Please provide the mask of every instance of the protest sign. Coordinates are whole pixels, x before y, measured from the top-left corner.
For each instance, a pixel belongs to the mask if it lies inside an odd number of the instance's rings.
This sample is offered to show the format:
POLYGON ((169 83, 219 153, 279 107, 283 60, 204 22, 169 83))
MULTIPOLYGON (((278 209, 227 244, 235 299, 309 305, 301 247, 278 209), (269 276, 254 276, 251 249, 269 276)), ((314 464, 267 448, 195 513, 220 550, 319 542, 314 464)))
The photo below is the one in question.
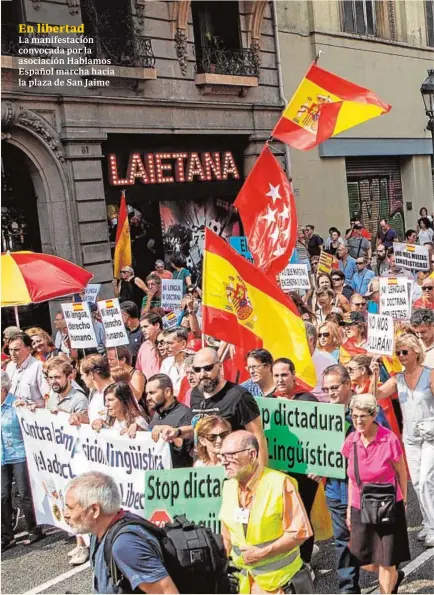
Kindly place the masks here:
POLYGON ((279 274, 281 290, 285 292, 289 292, 298 289, 310 289, 310 281, 308 272, 308 268, 306 264, 288 264, 286 268, 279 274))
POLYGON ((135 439, 130 439, 113 429, 96 432, 89 425, 69 426, 69 414, 61 412, 55 415, 45 409, 37 409, 34 413, 22 407, 17 409, 25 445, 29 474, 36 517, 38 524, 51 524, 68 531, 63 515, 65 489, 70 480, 81 473, 92 470, 101 471, 113 477, 119 485, 122 497, 122 506, 144 517, 143 477, 145 471, 171 468, 170 445, 161 441, 155 444, 149 432, 138 432, 135 439))
POLYGON ((183 295, 183 280, 165 279, 162 280, 161 304, 161 308, 172 311, 181 306, 183 295))
POLYGON ((34 413, 20 406, 17 410, 25 446, 27 463, 37 524, 54 525, 68 531, 68 527, 63 516, 65 489, 69 481, 79 473, 87 469, 81 469, 82 458, 76 456, 75 448, 78 440, 78 427, 69 425, 68 421, 69 415, 65 413, 52 414, 48 409, 37 409, 34 413))
POLYGON ((198 245, 196 244, 191 247, 189 251, 192 262, 195 267, 199 266, 202 260, 202 255, 198 245))
POLYGON ((248 247, 247 236, 230 236, 229 241, 230 245, 240 254, 252 263, 254 263, 253 257, 248 247))
POLYGON ((429 254, 428 247, 415 245, 411 244, 397 243, 393 245, 396 265, 411 270, 423 270, 427 271, 430 270, 429 254))
POLYGON ((161 519, 171 522, 176 515, 185 514, 189 521, 208 527, 215 533, 220 533, 220 522, 218 518, 221 505, 223 481, 225 477, 224 467, 205 467, 178 469, 159 471, 146 471, 145 476, 145 518, 153 521, 161 519))
POLYGON ((96 303, 97 298, 101 287, 101 284, 88 284, 85 288, 84 294, 83 301, 88 302, 96 303))
POLYGON ((317 276, 321 273, 325 273, 330 274, 332 268, 335 261, 335 259, 332 255, 322 251, 320 255, 317 272, 317 276))
POLYGON ((343 405, 288 400, 284 399, 257 398, 256 400, 260 408, 264 430, 268 445, 269 461, 269 467, 287 472, 306 474, 311 473, 325 477, 345 478, 345 461, 341 451, 345 438, 345 410, 343 405))
POLYGON ((108 348, 129 344, 129 341, 126 329, 123 321, 118 298, 111 298, 113 299, 99 301, 97 304, 101 317, 101 321, 104 327, 105 333, 105 346, 108 348))
POLYGON ((80 303, 67 303, 61 304, 70 340, 71 346, 74 349, 97 348, 97 342, 88 303, 83 301, 80 303))
POLYGON ((150 470, 170 469, 172 465, 171 461, 170 446, 161 440, 157 443, 153 441, 150 432, 137 432, 136 438, 132 439, 125 435, 120 435, 118 431, 103 429, 98 434, 88 425, 81 425, 79 438, 82 450, 89 469, 100 471, 112 476, 118 484, 121 492, 122 502, 122 507, 143 517, 145 505, 143 486, 144 472, 150 470))
POLYGON ((176 309, 171 312, 170 312, 162 318, 162 323, 164 331, 165 330, 173 328, 177 326, 178 320, 182 313, 182 309, 178 308, 176 308, 176 309))
POLYGON ((410 317, 411 309, 411 301, 409 297, 410 294, 408 286, 409 281, 406 277, 388 278, 380 278, 380 283, 379 285, 380 291, 379 310, 381 315, 386 315, 390 316, 395 320, 405 320, 410 317))
POLYGON ((369 353, 389 356, 394 356, 394 324, 392 316, 386 316, 368 313, 368 345, 367 350, 369 353))

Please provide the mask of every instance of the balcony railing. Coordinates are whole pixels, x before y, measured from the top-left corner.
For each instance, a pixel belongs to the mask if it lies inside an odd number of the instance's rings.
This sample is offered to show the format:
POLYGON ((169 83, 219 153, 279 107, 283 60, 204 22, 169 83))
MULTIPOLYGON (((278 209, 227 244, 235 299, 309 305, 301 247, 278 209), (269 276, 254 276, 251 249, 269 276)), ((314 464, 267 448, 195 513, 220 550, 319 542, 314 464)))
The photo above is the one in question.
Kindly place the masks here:
POLYGON ((94 43, 87 45, 91 52, 86 56, 90 58, 107 59, 111 59, 111 65, 129 67, 155 68, 155 57, 153 52, 151 39, 135 34, 126 40, 121 38, 111 37, 106 37, 98 35, 94 36, 94 43))
POLYGON ((197 60, 197 73, 207 73, 237 76, 258 77, 260 64, 259 61, 258 53, 251 49, 234 50, 222 48, 214 48, 206 47, 201 50, 201 55, 197 60))
MULTIPOLYGON (((105 37, 97 34, 89 36, 94 39, 94 44, 86 44, 91 51, 85 55, 87 58, 110 59, 113 66, 118 66, 151 68, 155 68, 155 57, 153 52, 151 39, 137 35, 132 35, 127 40, 114 37, 105 37)), ((17 56, 19 47, 18 39, 17 26, 9 24, 2 24, 1 29, 1 51, 2 55, 8 55, 17 56)), ((47 37, 46 34, 29 33, 20 35, 23 40, 24 36, 30 40, 29 46, 33 47, 32 57, 38 56, 37 48, 46 48, 54 46, 46 44, 32 44, 30 39, 38 37, 47 37)), ((45 57, 49 56, 45 53, 41 53, 45 57)), ((56 57, 62 57, 62 55, 56 55, 56 57)))

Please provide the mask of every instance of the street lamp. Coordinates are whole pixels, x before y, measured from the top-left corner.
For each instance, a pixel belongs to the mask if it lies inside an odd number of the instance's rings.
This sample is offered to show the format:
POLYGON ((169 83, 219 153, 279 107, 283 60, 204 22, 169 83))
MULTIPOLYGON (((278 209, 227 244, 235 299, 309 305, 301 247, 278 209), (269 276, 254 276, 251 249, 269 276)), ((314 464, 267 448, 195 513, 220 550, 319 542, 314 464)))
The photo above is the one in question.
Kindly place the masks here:
POLYGON ((425 109, 426 114, 428 118, 427 130, 431 131, 433 145, 432 164, 433 174, 434 172, 434 69, 431 69, 426 72, 428 72, 428 76, 422 84, 420 89, 424 103, 425 109))

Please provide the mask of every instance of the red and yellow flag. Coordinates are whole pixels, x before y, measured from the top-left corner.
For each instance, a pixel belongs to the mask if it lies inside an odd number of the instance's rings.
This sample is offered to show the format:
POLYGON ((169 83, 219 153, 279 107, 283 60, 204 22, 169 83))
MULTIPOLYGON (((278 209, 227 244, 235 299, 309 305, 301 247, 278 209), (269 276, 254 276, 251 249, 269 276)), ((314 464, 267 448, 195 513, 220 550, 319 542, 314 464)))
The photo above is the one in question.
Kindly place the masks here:
POLYGON ((281 291, 269 277, 236 252, 222 239, 207 228, 205 235, 203 274, 203 299, 202 303, 203 325, 203 332, 247 350, 262 347, 270 351, 274 358, 287 357, 293 361, 297 376, 307 385, 313 387, 316 383, 316 375, 306 336, 305 325, 291 299, 281 291))
POLYGON ((302 150, 308 150, 336 135, 357 125, 390 111, 391 106, 383 102, 372 92, 322 69, 313 63, 287 106, 273 131, 272 136, 293 147, 302 150))
POLYGON ((130 231, 126 201, 125 196, 124 190, 122 193, 117 225, 115 249, 114 254, 114 278, 120 278, 120 272, 123 267, 127 266, 131 266, 132 262, 131 244, 130 237, 130 231))

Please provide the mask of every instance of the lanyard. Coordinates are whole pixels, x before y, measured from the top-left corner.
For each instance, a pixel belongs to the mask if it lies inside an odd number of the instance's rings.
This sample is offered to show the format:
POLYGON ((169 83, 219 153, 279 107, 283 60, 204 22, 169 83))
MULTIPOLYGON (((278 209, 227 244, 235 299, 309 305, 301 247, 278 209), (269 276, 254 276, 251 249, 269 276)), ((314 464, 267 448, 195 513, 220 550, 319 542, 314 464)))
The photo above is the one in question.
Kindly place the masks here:
POLYGON ((358 288, 358 292, 356 293, 360 293, 360 290, 362 286, 364 278, 366 274, 367 270, 365 269, 364 273, 358 288))

